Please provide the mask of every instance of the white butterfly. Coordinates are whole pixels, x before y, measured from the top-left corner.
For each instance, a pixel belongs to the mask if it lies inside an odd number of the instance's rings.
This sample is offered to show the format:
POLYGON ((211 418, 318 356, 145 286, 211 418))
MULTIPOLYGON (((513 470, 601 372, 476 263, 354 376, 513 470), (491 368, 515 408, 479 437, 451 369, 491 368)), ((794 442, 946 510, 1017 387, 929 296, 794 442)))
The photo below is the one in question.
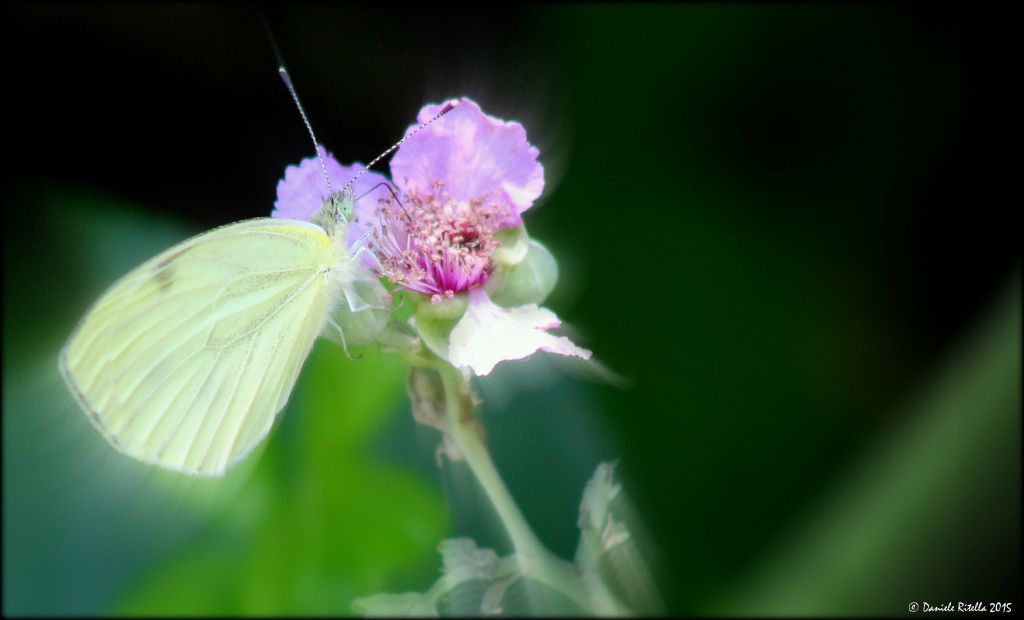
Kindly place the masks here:
POLYGON ((315 340, 326 326, 345 339, 331 315, 344 296, 352 312, 370 307, 356 295, 355 283, 382 286, 347 248, 346 237, 353 207, 351 190, 330 197, 311 222, 263 217, 227 225, 194 237, 159 254, 119 280, 88 311, 61 352, 59 365, 67 383, 95 426, 118 450, 145 462, 196 475, 220 475, 251 451, 268 433, 278 412, 283 408, 315 340))
MULTIPOLYGON (((61 352, 59 366, 67 384, 95 426, 119 450, 142 461, 196 475, 220 475, 250 452, 268 433, 278 412, 284 407, 316 337, 321 334, 345 346, 345 333, 330 316, 344 298, 352 313, 375 308, 383 310, 387 292, 376 276, 357 259, 365 247, 350 253, 346 234, 354 213, 353 188, 358 177, 421 130, 454 108, 450 103, 365 166, 338 192, 332 192, 309 222, 279 218, 260 218, 228 225, 194 237, 149 260, 114 284, 85 315, 61 352)), ((278 70, 316 147, 328 189, 331 185, 322 152, 283 63, 278 70)), ((364 320, 342 313, 341 319, 365 326, 385 327, 378 319, 364 320)))

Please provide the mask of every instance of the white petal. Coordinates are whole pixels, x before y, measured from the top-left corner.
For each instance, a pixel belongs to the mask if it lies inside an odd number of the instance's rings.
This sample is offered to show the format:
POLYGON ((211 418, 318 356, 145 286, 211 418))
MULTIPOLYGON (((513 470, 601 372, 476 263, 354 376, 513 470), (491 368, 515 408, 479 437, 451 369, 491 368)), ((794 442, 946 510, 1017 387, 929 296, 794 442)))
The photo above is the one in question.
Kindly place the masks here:
POLYGON ((539 350, 586 359, 590 358, 591 352, 575 345, 566 337, 552 335, 544 331, 560 325, 560 321, 553 312, 533 304, 507 309, 495 305, 481 288, 469 292, 469 302, 466 312, 453 329, 449 341, 449 360, 454 366, 471 369, 475 375, 486 375, 501 361, 525 358, 539 350))

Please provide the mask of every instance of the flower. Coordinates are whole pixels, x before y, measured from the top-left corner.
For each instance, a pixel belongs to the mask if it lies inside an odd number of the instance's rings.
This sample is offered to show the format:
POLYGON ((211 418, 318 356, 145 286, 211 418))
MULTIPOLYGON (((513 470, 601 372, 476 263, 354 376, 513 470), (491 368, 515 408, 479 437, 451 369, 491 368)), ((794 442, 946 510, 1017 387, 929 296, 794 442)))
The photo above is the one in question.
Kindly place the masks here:
POLYGON ((390 197, 381 199, 376 214, 377 222, 371 225, 372 240, 368 246, 378 260, 378 270, 395 284, 427 295, 435 304, 444 297, 450 299, 457 293, 476 288, 486 282, 492 271, 491 255, 500 246, 493 236, 499 229, 501 218, 508 213, 497 204, 480 201, 465 202, 452 199, 441 180, 437 180, 431 193, 404 192, 405 200, 400 204, 390 197))
MULTIPOLYGON (((547 251, 527 237, 522 226, 522 215, 540 195, 544 186, 543 170, 521 124, 489 117, 469 98, 424 107, 391 162, 391 175, 398 192, 376 191, 377 200, 356 200, 354 221, 349 226, 349 244, 366 242, 365 263, 397 286, 423 295, 433 305, 463 296, 469 299, 456 323, 415 321, 424 341, 437 354, 456 366, 480 375, 488 374, 499 361, 524 358, 539 350, 588 359, 591 353, 563 337, 546 333, 561 323, 552 311, 537 306, 554 283, 548 276, 532 300, 519 289, 509 298, 536 302, 509 308, 496 304, 484 286, 499 269, 511 273, 520 265, 544 264, 543 260, 524 261, 530 247, 534 257, 547 251), (523 248, 519 252, 504 251, 501 261, 495 255, 510 238, 523 248), (428 324, 444 326, 444 339, 425 333, 428 324), (447 114, 424 126, 446 106, 454 106, 447 114)), ((309 219, 329 193, 318 159, 312 158, 288 169, 279 186, 273 216, 309 219)), ((361 168, 340 166, 328 153, 324 155, 328 174, 339 183, 350 178, 361 168)), ((381 174, 365 173, 353 189, 357 198, 387 181, 381 174)), ((527 282, 531 279, 503 277, 495 282, 527 282)))
POLYGON ((406 136, 437 115, 446 105, 457 104, 452 111, 403 144, 391 162, 392 177, 405 199, 400 205, 388 195, 376 206, 369 202, 357 205, 357 219, 372 225, 374 240, 370 247, 379 261, 379 270, 397 285, 426 294, 435 302, 486 283, 492 271, 491 254, 499 247, 493 236, 501 229, 521 226, 521 213, 529 208, 544 188, 543 167, 537 162, 538 150, 527 142, 525 130, 519 123, 507 123, 484 114, 476 103, 465 98, 457 102, 425 106, 418 115, 419 124, 410 127, 406 136))

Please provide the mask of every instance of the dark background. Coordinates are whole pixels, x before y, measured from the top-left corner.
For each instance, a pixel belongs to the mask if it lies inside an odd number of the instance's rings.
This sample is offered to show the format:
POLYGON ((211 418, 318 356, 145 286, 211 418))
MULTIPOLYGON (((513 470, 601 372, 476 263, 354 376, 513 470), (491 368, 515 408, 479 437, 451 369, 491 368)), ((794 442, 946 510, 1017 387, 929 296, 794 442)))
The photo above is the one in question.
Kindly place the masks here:
MULTIPOLYGON (((1020 68, 1010 62, 1015 32, 1006 13, 916 7, 796 4, 506 7, 498 10, 284 6, 264 9, 319 138, 342 162, 367 161, 400 136, 422 105, 465 95, 496 117, 522 121, 546 168, 547 189, 525 221, 560 261, 562 277, 549 305, 572 325, 576 336, 633 385, 625 390, 572 378, 493 402, 488 425, 499 467, 543 540, 565 558, 573 553, 578 492, 599 458, 615 458, 657 551, 657 578, 671 611, 703 614, 902 613, 910 601, 1019 601, 1020 331, 1018 226, 1019 102, 1009 95, 1020 68), (584 411, 567 422, 557 418, 567 403, 584 411)), ((87 592, 68 586, 84 553, 34 521, 40 513, 74 509, 48 499, 45 482, 8 489, 8 481, 42 462, 17 421, 30 415, 7 389, 31 390, 11 373, 54 354, 90 301, 118 274, 188 233, 269 212, 284 168, 313 152, 253 8, 242 5, 24 5, 5 9, 4 350, 4 452, 18 438, 19 457, 5 457, 5 611, 102 613, 116 608, 149 569, 196 543, 189 533, 120 565, 116 546, 100 556, 120 566, 87 592), (182 230, 147 242, 101 226, 128 218, 144 232, 182 230), (102 242, 109 256, 100 268, 86 257, 102 242)), ((238 596, 214 610, 330 612, 333 608, 238 596)), ((436 570, 427 539, 416 549, 419 573, 397 584, 382 578, 377 590, 424 589, 436 570)), ((449 495, 423 446, 415 465, 434 494, 449 495)), ((415 433, 398 414, 380 448, 386 455, 415 433)), ((473 519, 451 510, 451 527, 474 529, 473 519)))

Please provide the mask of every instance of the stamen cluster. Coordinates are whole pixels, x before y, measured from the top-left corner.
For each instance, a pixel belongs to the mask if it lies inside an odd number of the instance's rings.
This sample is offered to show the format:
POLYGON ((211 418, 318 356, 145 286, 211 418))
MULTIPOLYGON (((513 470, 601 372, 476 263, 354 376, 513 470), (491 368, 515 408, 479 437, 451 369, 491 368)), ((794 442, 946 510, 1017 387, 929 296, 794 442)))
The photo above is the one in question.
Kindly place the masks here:
POLYGON ((482 196, 465 201, 453 199, 444 187, 444 180, 433 180, 428 192, 407 192, 402 203, 392 196, 378 200, 377 218, 368 247, 378 261, 378 270, 396 285, 426 294, 436 303, 457 293, 475 288, 485 283, 493 270, 491 255, 500 246, 494 236, 508 212, 507 208, 482 196))

